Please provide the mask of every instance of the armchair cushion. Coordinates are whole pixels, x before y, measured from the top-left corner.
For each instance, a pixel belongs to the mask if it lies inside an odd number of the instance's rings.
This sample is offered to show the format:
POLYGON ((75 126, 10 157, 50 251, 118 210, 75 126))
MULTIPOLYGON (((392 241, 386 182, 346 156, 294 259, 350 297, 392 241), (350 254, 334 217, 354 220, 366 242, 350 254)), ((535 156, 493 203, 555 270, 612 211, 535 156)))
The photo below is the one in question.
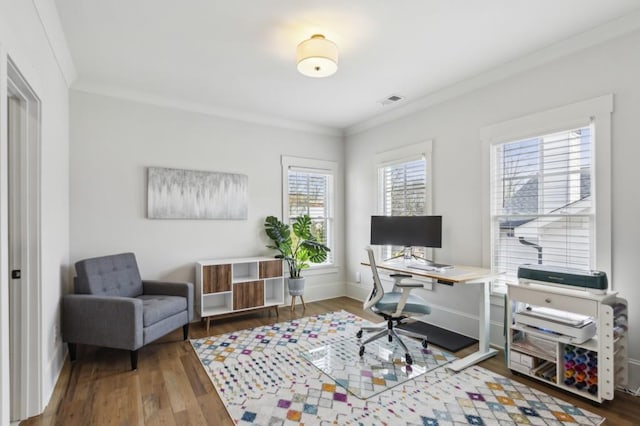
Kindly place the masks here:
POLYGON ((143 288, 143 294, 166 295, 177 296, 184 297, 187 301, 188 320, 191 321, 194 317, 194 288, 192 283, 186 282, 170 282, 150 280, 142 280, 143 288))
POLYGON ((142 300, 143 308, 143 326, 147 327, 183 311, 187 311, 187 298, 178 296, 152 295, 143 294, 143 295, 137 297, 138 300, 142 300))

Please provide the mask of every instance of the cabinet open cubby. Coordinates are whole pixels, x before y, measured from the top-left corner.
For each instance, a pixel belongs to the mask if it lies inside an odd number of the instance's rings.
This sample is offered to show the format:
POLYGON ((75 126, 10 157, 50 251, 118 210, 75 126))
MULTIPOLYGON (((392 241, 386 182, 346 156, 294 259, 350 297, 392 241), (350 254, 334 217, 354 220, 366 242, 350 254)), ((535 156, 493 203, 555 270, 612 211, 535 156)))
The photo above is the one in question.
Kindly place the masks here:
POLYGON ((258 262, 252 261, 254 262, 246 262, 234 263, 231 265, 232 269, 232 277, 234 283, 239 282, 253 281, 258 279, 258 262))
POLYGON ((202 297, 201 312, 201 316, 212 316, 221 314, 230 311, 232 308, 232 293, 230 290, 229 292, 225 292, 205 294, 202 297))

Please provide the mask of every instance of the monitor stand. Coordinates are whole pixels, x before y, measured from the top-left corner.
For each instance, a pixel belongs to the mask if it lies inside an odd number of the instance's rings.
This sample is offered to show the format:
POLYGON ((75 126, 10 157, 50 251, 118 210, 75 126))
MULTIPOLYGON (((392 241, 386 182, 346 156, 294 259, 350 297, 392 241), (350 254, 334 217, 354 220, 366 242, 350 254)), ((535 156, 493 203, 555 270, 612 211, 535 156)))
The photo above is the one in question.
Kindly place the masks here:
POLYGON ((383 261, 386 262, 397 259, 402 258, 407 266, 412 267, 419 269, 431 270, 436 269, 449 269, 453 267, 452 265, 444 264, 437 263, 432 260, 421 257, 414 254, 412 247, 405 247, 403 253, 389 258, 383 261))
POLYGON ((415 261, 428 263, 435 263, 428 259, 415 255, 413 251, 412 247, 404 247, 403 253, 391 257, 384 260, 384 262, 402 258, 405 262, 409 262, 413 260, 415 261))

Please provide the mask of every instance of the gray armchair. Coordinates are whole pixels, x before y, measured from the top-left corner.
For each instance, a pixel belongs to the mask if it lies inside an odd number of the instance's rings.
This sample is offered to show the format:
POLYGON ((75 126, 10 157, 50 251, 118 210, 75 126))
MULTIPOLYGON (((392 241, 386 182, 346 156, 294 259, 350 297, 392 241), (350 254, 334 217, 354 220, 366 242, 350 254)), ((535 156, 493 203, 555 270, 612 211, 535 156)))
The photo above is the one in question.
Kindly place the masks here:
POLYGON ((141 280, 134 253, 124 253, 87 259, 76 262, 75 294, 67 295, 63 297, 62 330, 63 341, 68 343, 71 362, 76 360, 76 344, 84 344, 130 350, 132 371, 137 369, 138 350, 143 346, 182 326, 184 340, 188 338, 189 323, 193 318, 193 303, 194 291, 192 283, 176 283, 141 280))

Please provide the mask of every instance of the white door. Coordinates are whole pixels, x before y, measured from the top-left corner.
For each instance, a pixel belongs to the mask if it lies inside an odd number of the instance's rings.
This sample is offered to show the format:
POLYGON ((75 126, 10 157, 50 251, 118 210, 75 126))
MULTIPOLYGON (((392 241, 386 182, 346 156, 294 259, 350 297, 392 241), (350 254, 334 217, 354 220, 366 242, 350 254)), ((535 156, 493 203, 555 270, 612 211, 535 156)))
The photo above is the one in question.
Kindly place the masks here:
POLYGON ((20 99, 9 94, 8 103, 8 130, 9 202, 9 224, 8 228, 9 244, 9 288, 10 342, 10 421, 20 420, 21 376, 22 369, 20 360, 21 346, 20 332, 21 302, 20 288, 21 240, 20 233, 21 225, 20 203, 15 201, 20 199, 20 184, 19 175, 20 154, 21 110, 20 99))
POLYGON ((7 131, 8 165, 8 224, 7 235, 8 239, 9 283, 9 349, 10 417, 11 421, 24 419, 40 413, 42 409, 42 365, 41 320, 40 231, 40 100, 10 59, 8 65, 7 131))

